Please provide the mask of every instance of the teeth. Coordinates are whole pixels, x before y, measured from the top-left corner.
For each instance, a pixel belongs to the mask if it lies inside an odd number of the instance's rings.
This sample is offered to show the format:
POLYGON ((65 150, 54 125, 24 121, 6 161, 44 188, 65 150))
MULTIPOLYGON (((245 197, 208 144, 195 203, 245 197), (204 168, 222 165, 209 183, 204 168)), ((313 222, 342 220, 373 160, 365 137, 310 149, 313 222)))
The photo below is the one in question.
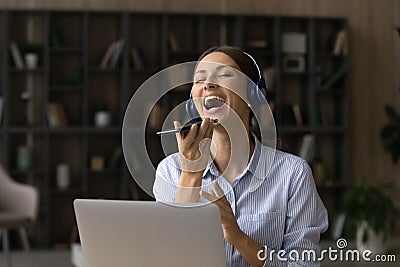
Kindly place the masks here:
POLYGON ((221 107, 225 102, 226 101, 222 98, 217 96, 209 96, 204 99, 204 105, 207 110, 211 109, 212 108, 221 107))
POLYGON ((215 99, 219 101, 224 103, 226 101, 224 99, 218 96, 209 96, 205 98, 205 102, 207 102, 209 100, 215 99))

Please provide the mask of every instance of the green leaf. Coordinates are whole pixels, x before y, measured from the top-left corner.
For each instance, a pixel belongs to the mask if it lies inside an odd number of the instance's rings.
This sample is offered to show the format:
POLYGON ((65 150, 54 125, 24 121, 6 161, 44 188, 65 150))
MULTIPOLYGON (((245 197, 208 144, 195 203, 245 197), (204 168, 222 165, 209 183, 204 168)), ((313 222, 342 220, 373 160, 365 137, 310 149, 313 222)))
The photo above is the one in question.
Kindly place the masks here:
POLYGON ((398 116, 394 108, 388 105, 387 104, 384 108, 385 111, 387 115, 390 120, 395 121, 398 119, 398 116))

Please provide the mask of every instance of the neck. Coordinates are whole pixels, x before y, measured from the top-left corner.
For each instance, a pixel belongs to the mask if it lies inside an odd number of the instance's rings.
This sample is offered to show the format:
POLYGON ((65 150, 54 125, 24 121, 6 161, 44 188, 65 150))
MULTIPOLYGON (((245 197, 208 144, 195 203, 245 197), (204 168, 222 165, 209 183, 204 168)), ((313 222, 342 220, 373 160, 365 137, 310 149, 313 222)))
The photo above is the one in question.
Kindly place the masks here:
POLYGON ((254 143, 250 137, 250 134, 248 128, 246 134, 241 133, 241 134, 234 131, 228 131, 233 133, 229 136, 226 130, 222 127, 219 127, 214 130, 212 139, 214 146, 212 150, 212 154, 214 157, 214 162, 217 168, 227 181, 232 182, 237 176, 241 174, 248 164, 250 160, 254 150, 254 143))

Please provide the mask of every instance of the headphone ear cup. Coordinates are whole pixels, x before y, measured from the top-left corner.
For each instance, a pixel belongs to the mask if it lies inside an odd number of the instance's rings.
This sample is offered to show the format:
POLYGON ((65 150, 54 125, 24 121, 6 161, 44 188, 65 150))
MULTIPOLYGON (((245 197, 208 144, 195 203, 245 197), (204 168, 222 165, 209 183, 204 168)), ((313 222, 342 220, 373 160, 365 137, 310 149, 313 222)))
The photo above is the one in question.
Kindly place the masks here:
POLYGON ((249 84, 248 88, 248 92, 249 104, 254 107, 256 107, 260 105, 265 104, 265 102, 264 98, 266 98, 266 85, 265 80, 263 76, 262 75, 258 84, 259 85, 257 85, 252 82, 249 84))
POLYGON ((264 98, 267 100, 268 95, 267 97, 266 81, 265 78, 263 74, 261 74, 260 80, 258 85, 257 96, 259 103, 261 104, 265 103, 264 98))
POLYGON ((191 94, 190 97, 188 101, 186 103, 186 110, 190 119, 192 120, 200 117, 200 115, 198 113, 193 100, 191 94))
POLYGON ((264 76, 261 72, 260 69, 255 60, 251 55, 246 52, 242 51, 248 58, 250 58, 257 70, 258 74, 258 80, 256 84, 252 83, 249 85, 247 94, 249 99, 249 104, 254 107, 255 107, 261 104, 265 104, 264 98, 267 98, 266 91, 267 93, 266 86, 266 82, 264 76))
POLYGON ((252 82, 250 82, 248 86, 247 93, 248 98, 250 106, 253 107, 257 106, 259 101, 258 102, 257 89, 258 91, 257 86, 252 82))

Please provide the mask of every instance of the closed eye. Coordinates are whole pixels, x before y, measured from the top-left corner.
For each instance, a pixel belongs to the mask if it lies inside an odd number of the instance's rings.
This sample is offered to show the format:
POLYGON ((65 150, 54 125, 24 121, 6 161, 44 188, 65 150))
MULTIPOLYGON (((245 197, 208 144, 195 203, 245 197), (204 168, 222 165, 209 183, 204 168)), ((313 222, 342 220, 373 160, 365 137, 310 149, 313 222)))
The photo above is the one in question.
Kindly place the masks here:
POLYGON ((196 75, 194 78, 194 83, 199 83, 204 82, 206 78, 202 75, 196 75))
POLYGON ((223 74, 219 74, 219 77, 230 77, 233 75, 226 73, 221 73, 223 74))

